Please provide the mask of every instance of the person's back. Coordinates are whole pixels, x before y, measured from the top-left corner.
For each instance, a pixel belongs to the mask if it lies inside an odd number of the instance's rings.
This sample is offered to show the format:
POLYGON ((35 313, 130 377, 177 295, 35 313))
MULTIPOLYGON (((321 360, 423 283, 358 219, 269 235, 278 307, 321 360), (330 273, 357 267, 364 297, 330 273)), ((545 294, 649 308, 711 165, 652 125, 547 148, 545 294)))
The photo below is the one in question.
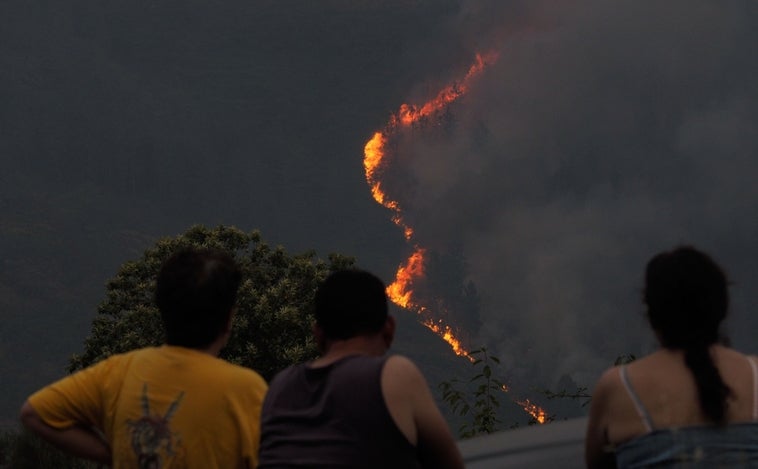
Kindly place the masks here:
POLYGON ((607 423, 608 441, 615 446, 616 460, 619 467, 648 467, 652 465, 678 467, 758 467, 758 447, 755 443, 758 432, 758 387, 754 380, 758 375, 754 369, 754 362, 746 356, 724 346, 713 346, 712 353, 716 366, 727 385, 732 390, 726 418, 722 425, 716 425, 703 413, 692 374, 685 365, 683 353, 663 349, 628 365, 611 370, 604 378, 608 386, 616 390, 610 392, 607 406, 613 409, 614 418, 607 423))
POLYGON ((257 464, 260 407, 267 387, 263 379, 254 371, 225 362, 216 357, 228 339, 240 273, 230 256, 219 252, 189 250, 174 255, 163 265, 157 281, 156 298, 164 323, 167 343, 160 347, 150 347, 113 356, 50 385, 33 394, 22 407, 21 418, 24 424, 42 437, 71 454, 111 465, 117 468, 251 468, 257 464))
POLYGON ((646 269, 644 298, 650 323, 661 345, 659 350, 630 364, 606 370, 594 389, 586 438, 586 459, 589 467, 675 467, 679 468, 742 467, 758 467, 758 447, 755 443, 758 432, 758 362, 724 345, 719 326, 726 316, 729 302, 726 275, 711 258, 689 246, 653 256, 646 269))
POLYGON ((353 354, 325 366, 315 367, 304 364, 289 368, 272 380, 270 388, 271 396, 264 404, 262 425, 266 432, 261 447, 263 462, 261 468, 291 465, 309 467, 417 467, 416 450, 394 421, 385 403, 381 387, 381 375, 387 358, 353 354), (270 439, 269 435, 281 435, 270 439))
POLYGON ((394 336, 394 319, 388 315, 384 287, 380 280, 365 271, 342 271, 332 274, 320 287, 316 296, 316 339, 324 355, 310 363, 293 366, 279 373, 273 380, 262 410, 260 469, 299 467, 324 467, 397 468, 410 467, 463 468, 463 462, 454 440, 432 397, 423 375, 410 360, 400 356, 384 356, 394 336))
POLYGON ((266 387, 262 378, 252 371, 192 349, 164 345, 113 356, 96 365, 50 386, 31 396, 28 401, 38 414, 45 418, 46 423, 57 428, 86 424, 101 429, 110 446, 113 468, 151 467, 160 468, 216 468, 239 467, 242 454, 247 456, 250 468, 254 464, 257 451, 254 433, 266 387))

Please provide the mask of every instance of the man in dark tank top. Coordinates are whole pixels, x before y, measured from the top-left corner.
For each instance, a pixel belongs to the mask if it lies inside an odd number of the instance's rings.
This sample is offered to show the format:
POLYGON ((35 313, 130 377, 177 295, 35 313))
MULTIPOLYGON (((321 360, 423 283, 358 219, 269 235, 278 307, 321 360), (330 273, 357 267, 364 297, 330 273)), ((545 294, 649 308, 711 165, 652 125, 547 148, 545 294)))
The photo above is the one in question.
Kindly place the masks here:
POLYGON ((463 462, 455 441, 432 396, 424 377, 415 365, 404 356, 385 355, 394 338, 395 320, 387 314, 387 301, 384 284, 372 274, 357 270, 333 272, 319 288, 316 294, 314 336, 323 355, 312 362, 290 367, 278 374, 271 383, 262 410, 259 468, 263 469, 293 467, 409 468, 425 467, 446 468, 463 468, 463 462))

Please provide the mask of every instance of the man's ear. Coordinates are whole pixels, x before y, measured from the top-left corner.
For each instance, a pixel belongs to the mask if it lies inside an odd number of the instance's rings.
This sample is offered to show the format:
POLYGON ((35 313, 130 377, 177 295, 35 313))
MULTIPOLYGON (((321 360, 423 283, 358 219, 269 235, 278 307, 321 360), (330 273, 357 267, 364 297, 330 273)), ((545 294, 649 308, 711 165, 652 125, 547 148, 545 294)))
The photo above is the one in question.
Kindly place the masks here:
POLYGON ((322 327, 318 323, 314 321, 312 325, 312 332, 318 349, 321 354, 326 353, 326 339, 325 334, 322 327))
POLYGON ((226 325, 225 331, 228 335, 229 334, 231 333, 233 321, 233 317, 238 313, 238 308, 239 307, 235 306, 230 311, 226 325))
POLYGON ((220 336, 218 337, 222 338, 223 343, 223 347, 225 347, 229 340, 231 336, 233 320, 234 315, 237 313, 237 308, 235 305, 230 311, 226 322, 220 336))
POLYGON ((396 328, 396 322, 394 316, 388 315, 386 320, 382 329, 382 337, 385 343, 387 348, 389 348, 393 342, 396 328))

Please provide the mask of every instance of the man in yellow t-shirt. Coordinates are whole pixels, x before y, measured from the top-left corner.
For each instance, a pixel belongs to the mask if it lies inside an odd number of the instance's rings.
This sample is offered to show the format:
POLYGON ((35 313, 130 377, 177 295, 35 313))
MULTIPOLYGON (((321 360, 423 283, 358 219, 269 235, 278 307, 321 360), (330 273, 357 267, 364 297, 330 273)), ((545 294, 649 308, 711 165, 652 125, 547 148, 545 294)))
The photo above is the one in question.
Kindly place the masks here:
POLYGON ((71 454, 121 468, 251 468, 257 465, 261 405, 268 385, 255 371, 222 361, 217 356, 228 340, 240 277, 239 270, 229 255, 215 251, 186 250, 174 255, 164 264, 158 277, 155 297, 164 325, 167 344, 113 356, 44 388, 28 398, 21 410, 21 422, 38 435, 71 454))

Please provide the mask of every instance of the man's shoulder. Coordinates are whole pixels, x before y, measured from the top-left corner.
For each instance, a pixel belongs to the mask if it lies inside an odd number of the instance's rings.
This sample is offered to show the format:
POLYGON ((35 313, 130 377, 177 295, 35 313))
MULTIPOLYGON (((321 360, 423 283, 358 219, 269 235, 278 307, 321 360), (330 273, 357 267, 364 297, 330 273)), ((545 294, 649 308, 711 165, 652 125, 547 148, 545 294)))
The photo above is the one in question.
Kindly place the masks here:
POLYGON ((157 361, 167 366, 174 366, 178 363, 185 363, 184 367, 191 370, 198 376, 212 385, 222 387, 239 387, 243 388, 251 386, 258 387, 265 387, 266 383, 262 376, 254 370, 228 361, 201 351, 177 346, 163 346, 138 350, 134 352, 148 358, 152 356, 163 357, 157 361))
POLYGON ((245 383, 253 385, 265 385, 265 381, 261 375, 253 369, 226 361, 226 360, 218 358, 216 361, 214 366, 219 376, 224 376, 231 380, 240 383, 245 383))
POLYGON ((401 355, 392 355, 387 358, 381 374, 382 385, 385 392, 389 389, 394 389, 396 393, 404 394, 412 394, 416 392, 420 386, 424 388, 427 384, 424 376, 418 367, 413 361, 406 357, 401 355))
POLYGON ((303 363, 291 365, 277 372, 271 380, 270 384, 272 388, 276 384, 282 384, 291 381, 293 375, 296 375, 301 372, 307 365, 303 363))
POLYGON ((416 364, 408 358, 402 355, 391 355, 386 357, 385 365, 385 369, 388 369, 392 374, 396 374, 402 377, 407 377, 422 376, 421 372, 416 364))
POLYGON ((127 368, 129 363, 137 356, 143 353, 148 349, 145 348, 141 349, 137 349, 113 354, 102 358, 80 371, 97 370, 100 372, 110 373, 121 368, 127 368))

